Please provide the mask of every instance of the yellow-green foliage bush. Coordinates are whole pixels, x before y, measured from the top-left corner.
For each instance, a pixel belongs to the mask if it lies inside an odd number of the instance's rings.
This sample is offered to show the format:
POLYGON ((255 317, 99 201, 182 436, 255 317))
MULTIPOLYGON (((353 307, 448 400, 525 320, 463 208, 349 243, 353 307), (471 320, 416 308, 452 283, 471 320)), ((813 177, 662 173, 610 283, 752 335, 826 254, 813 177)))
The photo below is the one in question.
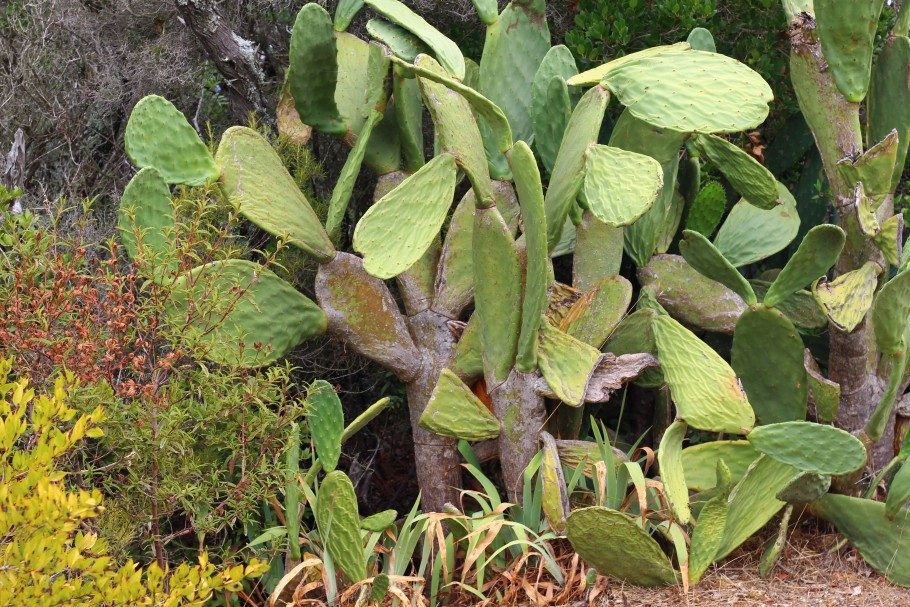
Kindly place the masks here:
POLYGON ((11 361, 0 361, 0 605, 45 606, 203 606, 215 593, 239 590, 243 579, 263 574, 267 567, 257 561, 220 570, 210 563, 205 553, 200 554, 198 565, 182 564, 173 569, 153 564, 143 570, 131 561, 119 567, 108 555, 104 541, 91 531, 92 521, 103 509, 99 491, 70 490, 65 483, 65 475, 56 464, 83 438, 101 436, 97 425, 104 415, 100 407, 83 416, 66 404, 71 378, 61 377, 55 382, 52 394, 36 395, 25 380, 9 382, 11 361))

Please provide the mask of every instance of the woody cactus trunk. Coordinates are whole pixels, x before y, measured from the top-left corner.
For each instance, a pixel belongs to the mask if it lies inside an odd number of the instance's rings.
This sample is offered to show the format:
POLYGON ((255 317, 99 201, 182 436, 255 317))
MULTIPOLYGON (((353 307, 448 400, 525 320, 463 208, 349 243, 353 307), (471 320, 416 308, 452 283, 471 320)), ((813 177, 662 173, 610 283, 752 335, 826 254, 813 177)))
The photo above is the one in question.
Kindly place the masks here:
MULTIPOLYGON (((869 315, 877 281, 884 284, 891 269, 901 266, 902 215, 894 213, 894 194, 906 160, 910 130, 908 75, 910 68, 910 46, 907 36, 910 25, 910 7, 906 1, 878 56, 873 59, 876 33, 884 4, 883 0, 840 2, 833 0, 784 0, 784 6, 790 22, 791 76, 801 110, 814 135, 830 190, 834 216, 846 235, 845 247, 836 264, 836 279, 820 292, 822 306, 830 310, 840 306, 856 308, 845 323, 844 314, 829 314, 830 350, 828 369, 830 380, 839 385, 840 397, 837 425, 860 435, 870 448, 875 444, 876 462, 881 465, 891 459, 895 409, 892 400, 906 389, 903 352, 895 357, 872 338, 873 324, 869 315), (865 125, 860 121, 864 104, 865 125)), ((875 327, 876 335, 885 328, 875 327)))

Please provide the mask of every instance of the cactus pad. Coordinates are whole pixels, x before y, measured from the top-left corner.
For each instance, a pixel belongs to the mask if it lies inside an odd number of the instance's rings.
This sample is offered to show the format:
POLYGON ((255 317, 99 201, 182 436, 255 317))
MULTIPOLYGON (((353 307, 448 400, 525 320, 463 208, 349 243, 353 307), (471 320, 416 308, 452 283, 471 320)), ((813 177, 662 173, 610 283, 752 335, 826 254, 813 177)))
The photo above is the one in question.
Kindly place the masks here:
POLYGON ((681 458, 687 485, 689 490, 700 492, 715 488, 717 479, 716 472, 718 462, 723 461, 731 475, 732 482, 737 483, 745 474, 751 464, 759 457, 760 453, 746 440, 724 440, 703 443, 683 449, 681 458))
POLYGON ((118 226, 120 238, 130 259, 136 260, 140 249, 140 245, 135 236, 135 230, 139 230, 141 236, 141 247, 151 253, 153 261, 175 249, 175 223, 169 187, 156 169, 148 167, 141 170, 132 178, 124 190, 118 211, 118 226))
POLYGON ((846 237, 844 231, 836 225, 824 224, 812 228, 806 235, 797 250, 771 284, 764 298, 764 303, 772 307, 785 300, 795 292, 824 275, 836 262, 845 243, 846 237))
POLYGON ((802 471, 828 475, 839 475, 851 473, 863 466, 866 461, 866 452, 862 443, 855 437, 843 430, 830 426, 801 421, 791 421, 756 427, 747 437, 755 448, 773 459, 792 466, 802 471))
POLYGON ((830 476, 810 472, 806 472, 801 474, 788 485, 778 492, 776 496, 779 500, 789 503, 808 503, 816 501, 826 494, 830 488, 832 480, 830 476))
POLYGON ((902 272, 893 278, 883 286, 876 296, 873 307, 872 319, 877 345, 885 355, 893 355, 903 350, 907 344, 908 323, 910 325, 910 272, 902 272))
POLYGON ((408 62, 413 62, 419 54, 428 54, 430 50, 423 41, 409 31, 391 22, 381 19, 372 19, 367 22, 366 27, 368 34, 373 38, 385 44, 398 57, 408 62))
POLYGON ((688 325, 696 326, 705 330, 732 334, 737 320, 747 307, 743 299, 734 292, 723 285, 702 275, 690 266, 682 257, 673 255, 655 255, 647 265, 638 271, 638 278, 643 287, 651 288, 662 306, 672 315, 688 325))
POLYGON ((594 87, 587 92, 578 103, 567 125, 551 175, 550 184, 545 197, 549 250, 553 249, 559 241, 565 221, 583 183, 587 151, 589 146, 597 141, 609 97, 608 91, 601 87, 594 87))
POLYGON ((768 169, 763 166, 753 157, 737 146, 722 138, 710 135, 697 135, 694 139, 694 143, 698 150, 720 170, 738 193, 749 202, 761 209, 772 209, 779 204, 779 197, 777 181, 768 169))
POLYGON ((442 64, 451 75, 460 80, 465 78, 465 60, 457 44, 445 36, 404 4, 396 0, 365 0, 366 4, 370 6, 388 20, 411 32, 419 38, 433 50, 437 60, 442 64))
POLYGON ((749 305, 755 304, 757 300, 754 291, 749 283, 723 256, 706 237, 697 232, 685 230, 679 245, 681 253, 690 266, 708 278, 722 284, 736 293, 749 305))
POLYGON ((475 274, 475 312, 480 322, 484 367, 489 389, 495 388, 495 382, 505 381, 515 361, 520 328, 521 314, 522 275, 517 247, 509 229, 495 206, 487 209, 476 209, 474 219, 474 242, 473 251, 475 274))
POLYGON ((709 30, 701 27, 695 27, 689 34, 686 40, 694 50, 697 50, 707 52, 716 52, 716 45, 713 36, 709 30))
POLYGON ((577 407, 583 404, 588 384, 601 358, 600 351, 543 322, 539 328, 538 362, 541 373, 557 397, 568 405, 577 407))
POLYGON ((398 515, 397 511, 393 509, 388 509, 362 519, 360 524, 361 529, 374 532, 381 532, 387 529, 393 525, 398 515))
POLYGON ((661 439, 657 455, 661 480, 675 520, 680 524, 688 524, 691 517, 689 506, 689 497, 681 454, 687 428, 685 421, 676 420, 666 430, 661 439))
POLYGON ((768 523, 786 504, 776 498, 777 493, 800 475, 800 471, 793 467, 762 455, 752 463, 743 477, 732 490, 728 499, 729 507, 727 521, 724 533, 724 539, 715 557, 717 561, 726 556, 768 523))
POLYGON ((349 478, 342 472, 337 470, 327 474, 319 488, 314 512, 321 539, 332 558, 333 563, 350 583, 356 583, 367 577, 363 542, 360 531, 360 520, 356 494, 349 478))
POLYGON ((865 193, 873 199, 871 206, 873 210, 877 210, 884 199, 892 190, 892 178, 895 171, 898 154, 899 142, 898 132, 895 128, 880 141, 856 158, 846 158, 837 163, 837 169, 844 181, 851 186, 862 181, 865 193))
POLYGON ((530 111, 533 126, 534 146, 541 158, 542 163, 548 172, 552 170, 565 128, 572 111, 572 101, 565 81, 578 73, 574 57, 569 49, 562 44, 551 48, 543 58, 532 81, 530 111))
POLYGON ((569 335, 596 348, 600 348, 623 318, 631 302, 633 288, 630 281, 619 275, 605 278, 584 294, 580 300, 573 306, 564 322, 565 330, 569 335), (573 313, 580 303, 584 305, 578 314, 573 313))
POLYGON ((474 393, 451 370, 443 369, 420 420, 420 426, 442 436, 471 441, 479 441, 498 437, 500 433, 500 423, 474 393))
MULTIPOLYGON (((812 292, 800 289, 783 301, 778 303, 775 308, 783 313, 797 328, 807 331, 816 331, 827 326, 828 319, 814 298, 812 292)), ((759 280, 749 280, 759 300, 763 299, 771 283, 759 280)))
POLYGON ((613 276, 619 273, 623 256, 624 228, 611 228, 593 216, 590 211, 584 211, 581 222, 575 230, 576 247, 572 261, 573 283, 576 287, 585 290, 592 289, 603 276, 613 276))
POLYGON ((260 366, 274 362, 285 355, 304 339, 322 334, 327 326, 326 316, 318 306, 268 269, 249 261, 234 259, 198 266, 175 281, 170 311, 176 323, 187 323, 183 331, 186 340, 204 349, 204 356, 215 363, 260 366), (280 311, 284 322, 275 323, 270 311, 280 311))
POLYGON ((337 31, 345 31, 349 26, 353 19, 363 6, 363 0, 340 0, 335 11, 334 26, 337 31))
MULTIPOLYGON (((361 131, 371 112, 384 108, 387 96, 386 81, 389 74, 389 60, 378 45, 369 43, 351 34, 343 32, 336 34, 338 76, 334 99, 344 125, 346 141, 351 144, 361 131)), ((374 149, 370 155, 378 155, 378 150, 374 149)), ((394 115, 390 111, 388 120, 394 115)))
POLYGON ((834 281, 828 282, 823 278, 812 286, 812 291, 815 299, 824 311, 828 318, 842 331, 849 333, 853 331, 865 317, 872 305, 875 292, 878 286, 878 276, 882 270, 875 262, 867 262, 860 269, 845 273, 837 277, 834 281))
POLYGON ((804 360, 808 381, 810 397, 815 406, 817 419, 821 422, 832 422, 836 419, 840 405, 841 389, 839 384, 824 377, 808 348, 804 355, 804 360))
POLYGON ((418 261, 438 234, 451 204, 456 183, 456 169, 455 158, 449 154, 441 154, 432 160, 372 206, 361 218, 354 232, 353 241, 354 249, 364 255, 364 268, 371 274, 379 278, 386 279, 402 273, 418 261))
POLYGON ((668 559, 657 542, 644 531, 626 514, 605 507, 589 507, 573 511, 567 519, 567 536, 574 549, 602 575, 608 575, 622 581, 645 587, 677 584, 677 575, 668 559))
POLYGON ((899 470, 894 476, 889 486, 886 504, 886 516, 891 520, 895 519, 902 510, 910 498, 910 466, 905 459, 899 470))
POLYGON ((689 570, 690 584, 696 584, 714 560, 715 556, 723 541, 729 506, 725 496, 717 496, 712 498, 701 508, 692 535, 689 564, 689 570))
POLYGON ((732 265, 738 267, 759 261, 780 251, 792 242, 799 230, 800 218, 796 208, 796 201, 783 185, 779 185, 779 193, 783 203, 773 209, 762 210, 742 199, 731 210, 714 239, 714 243, 717 248, 732 265))
POLYGON ((323 380, 316 380, 310 385, 307 395, 308 414, 307 419, 316 454, 324 470, 331 472, 336 468, 341 452, 342 435, 344 431, 344 419, 342 405, 332 385, 323 380))
POLYGON ((652 321, 659 359, 677 409, 678 416, 694 427, 703 430, 736 434, 746 434, 755 424, 754 414, 732 368, 713 350, 677 321, 668 316, 660 315, 652 321))
POLYGON ((124 139, 126 153, 134 165, 140 168, 154 167, 167 183, 200 186, 219 178, 219 171, 209 151, 185 117, 171 102, 157 95, 149 95, 140 100, 133 108, 125 130, 124 139))
POLYGON ((837 528, 857 549, 868 564, 893 583, 905 587, 910 587, 910 511, 904 510, 898 513, 894 520, 888 520, 886 516, 886 505, 880 502, 841 495, 829 494, 812 505, 812 512, 834 524, 837 528))
POLYGON ((881 223, 881 229, 879 233, 872 237, 873 242, 877 248, 881 251, 886 261, 893 266, 900 266, 903 253, 901 239, 903 236, 903 214, 899 213, 890 217, 881 223))
MULTIPOLYGON (((882 140, 893 130, 897 130, 899 139, 895 167, 904 167, 910 142, 910 80, 901 76, 910 62, 910 40, 904 34, 888 38, 882 51, 876 59, 867 100, 867 123, 866 136, 868 144, 882 140)), ((894 170, 889 188, 893 190, 897 188, 902 174, 902 170, 894 170)))
POLYGON ((805 419, 807 410, 808 382, 804 365, 804 348, 802 340, 796 328, 780 311, 763 306, 753 306, 742 315, 736 325, 731 353, 731 364, 740 379, 759 422, 763 424, 771 424, 805 419))
MULTIPOLYGON (((473 241, 473 219, 476 197, 475 190, 469 189, 455 209, 448 226, 435 279, 435 294, 433 304, 433 310, 451 317, 458 317, 471 302, 474 288, 473 241)), ((492 184, 492 190, 496 206, 513 235, 517 232, 519 207, 515 192, 509 182, 495 180, 492 184)))
POLYGON ((265 139, 255 131, 246 127, 230 127, 223 135, 216 157, 218 163, 222 170, 222 182, 227 195, 243 216, 264 230, 276 236, 287 237, 290 243, 312 255, 320 262, 330 261, 336 252, 312 207, 284 166, 279 156, 265 139))
POLYGON ((715 181, 710 181, 700 189, 688 208, 685 223, 685 228, 699 233, 708 238, 713 234, 722 220, 726 207, 726 193, 721 185, 715 181))
POLYGON ((584 186, 581 192, 583 200, 594 215, 601 221, 611 227, 619 227, 632 224, 651 208, 663 186, 663 173, 660 163, 648 156, 612 147, 594 144, 587 149, 585 164, 584 186))
POLYGON ((564 533, 566 529, 566 519, 570 511, 569 501, 566 492, 566 484, 556 442, 551 434, 545 431, 540 434, 543 453, 540 470, 542 497, 542 509, 551 528, 557 533, 564 533))
POLYGON ((316 276, 315 289, 319 303, 327 316, 332 333, 340 337, 356 351, 390 369, 403 381, 412 381, 420 369, 420 352, 415 345, 396 302, 388 288, 382 281, 370 275, 364 270, 362 260, 354 255, 340 252, 330 263, 321 265, 316 276))
POLYGON ((549 259, 547 248, 547 230, 541 177, 532 151, 524 141, 518 141, 508 155, 521 208, 521 214, 524 225, 525 246, 527 258, 525 284, 522 307, 522 320, 516 365, 519 371, 529 373, 536 369, 537 357, 537 338, 542 315, 548 305, 549 259))
POLYGON ((848 101, 856 103, 862 102, 866 95, 869 86, 876 30, 885 0, 814 0, 817 29, 824 57, 830 67, 837 87, 848 101))
POLYGON ((738 61, 717 53, 681 49, 644 55, 634 59, 634 55, 629 55, 626 62, 609 70, 601 81, 637 118, 650 124, 680 132, 721 133, 733 133, 756 127, 764 121, 769 112, 768 103, 774 98, 771 89, 758 73, 738 61))
POLYGON ((342 136, 347 131, 336 104, 335 95, 339 77, 338 66, 336 36, 331 17, 320 5, 311 2, 303 6, 298 13, 292 31, 289 50, 289 64, 287 82, 295 102, 300 119, 305 123, 323 132, 342 136))
POLYGON ((479 323, 476 316, 472 316, 471 320, 466 325, 461 336, 456 345, 455 352, 451 366, 453 372, 468 383, 473 383, 473 380, 483 376, 483 363, 481 349, 479 323))
POLYGON ((591 69, 570 78, 567 83, 571 86, 577 87, 594 85, 602 82, 608 73, 625 65, 653 56, 665 54, 671 54, 692 49, 691 45, 687 42, 680 42, 670 45, 665 45, 649 48, 623 56, 591 69))

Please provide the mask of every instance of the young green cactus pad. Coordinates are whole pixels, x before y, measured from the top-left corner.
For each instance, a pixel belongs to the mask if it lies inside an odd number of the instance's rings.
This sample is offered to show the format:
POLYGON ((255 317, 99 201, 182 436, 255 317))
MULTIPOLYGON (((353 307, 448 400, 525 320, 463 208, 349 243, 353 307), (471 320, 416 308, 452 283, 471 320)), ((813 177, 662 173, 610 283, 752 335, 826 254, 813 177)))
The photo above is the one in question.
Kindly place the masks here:
POLYGON ((404 318, 387 286, 380 280, 370 275, 364 270, 361 259, 354 255, 339 252, 331 262, 320 266, 315 283, 315 289, 318 300, 327 317, 332 333, 341 338, 358 352, 382 364, 392 371, 403 381, 412 381, 419 372, 421 355, 410 334, 404 318))
POLYGON ((336 468, 341 453, 342 435, 344 431, 344 417, 341 402, 331 384, 323 380, 316 380, 310 386, 307 394, 308 414, 307 419, 309 424, 316 455, 325 471, 330 472, 336 468))
POLYGON ((567 85, 578 87, 589 86, 601 83, 610 72, 621 67, 655 55, 671 54, 692 49, 688 42, 680 42, 670 45, 664 45, 645 49, 618 58, 574 76, 567 81, 567 85))
POLYGON ((721 221, 726 208, 726 194, 722 185, 715 181, 709 181, 699 191, 688 207, 685 223, 685 228, 699 233, 708 238, 714 233, 721 221))
POLYGON ((364 255, 364 267, 371 275, 384 279, 391 278, 403 272, 417 262, 437 236, 446 216, 454 194, 457 170, 454 156, 444 153, 433 159, 367 210, 354 229, 353 248, 364 255))
POLYGON ((285 355, 304 339, 321 334, 326 330, 327 322, 326 316, 318 306, 268 269, 249 261, 233 259, 199 266, 177 279, 174 284, 175 291, 169 311, 176 323, 187 323, 185 333, 188 340, 205 349, 205 357, 214 362, 247 366, 259 366, 271 363, 285 355), (279 311, 287 322, 276 324, 270 315, 263 311, 279 311))
POLYGON ((717 477, 716 473, 718 462, 722 461, 730 473, 732 482, 737 483, 745 474, 749 467, 761 454, 746 440, 724 440, 703 443, 683 449, 681 455, 682 466, 685 472, 686 483, 689 490, 699 492, 715 488, 717 477))
POLYGON ((424 165, 423 104, 419 84, 415 78, 406 78, 397 67, 393 76, 393 88, 394 114, 401 144, 401 151, 404 162, 404 169, 409 172, 414 172, 424 165))
POLYGON ((222 170, 222 183, 226 194, 242 215, 267 232, 280 237, 287 237, 290 243, 305 251, 322 263, 334 258, 335 250, 318 217, 268 141, 255 131, 246 127, 231 127, 224 133, 215 158, 222 170))
POLYGON ((764 298, 765 305, 772 307, 785 300, 793 293, 824 275, 836 262, 845 243, 846 235, 840 227, 828 224, 812 227, 806 235, 797 250, 771 284, 764 298))
POLYGON ((460 49, 457 45, 405 5, 397 0, 365 0, 365 3, 381 14, 385 18, 409 31, 418 37, 432 49, 437 59, 451 75, 460 80, 465 78, 465 61, 460 49))
POLYGON ((782 204, 770 210, 762 210, 744 200, 740 200, 731 210, 714 239, 715 246, 733 266, 739 267, 761 260, 782 250, 795 238, 799 230, 800 220, 796 207, 796 201, 783 185, 779 184, 779 193, 782 204))
POLYGON ((546 6, 544 1, 521 1, 508 3, 496 21, 488 26, 480 66, 479 91, 503 109, 518 140, 532 141, 533 129, 530 112, 531 99, 528 93, 537 70, 550 47, 550 34, 546 18, 546 6))
POLYGON ((638 278, 643 287, 653 290, 661 304, 672 315, 688 325, 695 326, 705 330, 732 334, 737 320, 747 307, 741 297, 723 285, 702 275, 690 266, 682 257, 674 255, 655 255, 647 265, 638 271, 638 278))
POLYGON ((572 111, 572 99, 565 81, 578 73, 574 57, 569 49, 562 44, 551 48, 543 58, 534 76, 531 86, 530 114, 532 119, 534 139, 534 146, 541 158, 541 162, 548 172, 552 171, 565 128, 572 111))
POLYGON ((834 281, 828 282, 823 278, 814 284, 812 290, 814 297, 832 323, 842 331, 849 333, 853 331, 865 317, 872 305, 875 292, 878 286, 878 276, 882 269, 875 262, 866 262, 861 268, 840 275, 834 281))
MULTIPOLYGON (((829 321, 809 290, 799 290, 780 303, 774 308, 780 311, 799 329, 805 331, 816 331, 827 326, 829 321)), ((752 279, 750 282, 759 300, 763 299, 771 283, 766 281, 752 279)))
POLYGON ((130 259, 136 260, 140 250, 140 246, 152 254, 152 260, 166 254, 175 248, 175 222, 169 187, 156 169, 148 167, 142 169, 133 177, 124 190, 118 211, 118 228, 121 241, 130 259), (140 232, 141 238, 137 242, 136 231, 140 232))
POLYGON ((689 43, 694 50, 709 52, 716 52, 716 46, 713 36, 709 30, 701 27, 695 27, 689 34, 686 41, 689 43))
POLYGON ((565 131, 551 175, 550 185, 546 193, 545 204, 548 235, 548 246, 551 251, 559 241, 562 234, 563 226, 583 184, 587 152, 590 145, 596 142, 610 95, 606 89, 596 86, 585 93, 573 112, 565 131))
MULTIPOLYGON (((334 98, 345 128, 344 139, 351 145, 355 139, 373 110, 384 110, 388 94, 386 85, 389 73, 389 60, 378 45, 368 43, 353 35, 341 32, 336 34, 338 77, 334 98)), ((383 150, 376 150, 376 145, 383 145, 397 151, 398 141, 387 142, 383 141, 370 146, 371 156, 379 154, 383 150)))
POLYGON ((778 492, 776 496, 779 500, 789 503, 810 503, 819 499, 827 493, 831 485, 831 476, 808 472, 801 474, 787 486, 778 492))
MULTIPOLYGON (((468 190, 456 207, 449 222, 436 272, 434 288, 433 305, 434 310, 450 317, 458 317, 472 301, 474 285, 473 244, 473 226, 476 195, 473 188, 468 190)), ((505 181, 494 181, 491 185, 496 206, 514 237, 517 231, 520 209, 516 194, 510 183, 505 181)))
POLYGON ((808 349, 804 353, 804 362, 807 373, 810 399, 814 402, 818 421, 827 423, 832 422, 836 419, 840 404, 841 389, 839 384, 824 377, 817 363, 808 349))
POLYGON ((338 79, 338 69, 336 35, 330 15, 318 4, 311 2, 301 8, 294 23, 290 43, 287 81, 299 115, 303 122, 323 132, 342 136, 346 130, 336 103, 335 96, 338 79))
POLYGON ((772 209, 779 204, 778 184, 771 172, 745 151, 723 138, 708 134, 695 135, 693 140, 695 147, 722 172, 737 192, 750 203, 762 209, 772 209))
POLYGON ((830 426, 801 421, 792 421, 760 426, 748 434, 747 438, 757 450, 772 458, 802 471, 826 475, 841 475, 850 473, 862 467, 866 460, 866 451, 861 441, 844 430, 830 426))
MULTIPOLYGON (((899 139, 895 167, 901 167, 905 165, 910 137, 910 83, 908 79, 897 76, 904 73, 910 61, 910 40, 903 31, 887 40, 881 53, 877 56, 874 67, 867 100, 866 137, 867 145, 882 140, 893 130, 897 130, 899 139)), ((897 188, 902 171, 894 170, 889 188, 892 191, 897 188)))
POLYGON ((500 433, 500 423, 471 390, 451 371, 445 368, 441 373, 425 410, 420 419, 421 426, 439 435, 471 441, 479 441, 498 437, 500 433))
POLYGON ((566 484, 556 442, 552 435, 545 431, 540 433, 543 453, 540 470, 542 493, 542 509, 551 528, 557 533, 564 533, 566 529, 566 519, 570 511, 569 501, 566 492, 566 484))
POLYGON ((582 296, 587 304, 583 312, 570 320, 566 329, 566 333, 583 342, 596 348, 600 348, 623 318, 631 302, 633 288, 630 282, 623 277, 618 275, 605 278, 582 296))
POLYGON ((364 5, 363 0, 340 0, 335 10, 334 25, 337 32, 345 31, 349 26, 352 20, 364 5))
POLYGON ((723 540, 729 507, 726 495, 719 495, 710 499, 700 510, 692 535, 689 564, 689 570, 690 584, 696 584, 714 560, 723 540))
POLYGON ((737 434, 747 434, 755 423, 755 417, 746 395, 742 390, 733 369, 713 350, 670 316, 659 315, 653 321, 653 329, 660 361, 680 417, 693 427, 704 430, 737 434))
POLYGON ((886 503, 886 515, 889 520, 894 520, 903 509, 910 498, 910 467, 905 459, 898 471, 894 476, 889 486, 886 503))
POLYGON ((724 285, 735 292, 749 305, 754 305, 757 301, 754 291, 749 283, 723 256, 706 237, 699 233, 684 229, 682 239, 679 244, 680 252, 690 266, 705 276, 724 285))
POLYGON ((680 132, 719 133, 733 133, 756 127, 764 121, 769 111, 768 104, 774 97, 769 85, 755 71, 734 59, 715 53, 679 48, 649 54, 629 55, 627 61, 608 70, 601 81, 637 118, 650 124, 680 132), (674 99, 673 103, 667 104, 666 99, 674 99))
POLYGON ((728 499, 729 507, 727 522, 724 533, 724 539, 715 556, 716 561, 726 556, 759 530, 784 507, 785 503, 776 498, 777 493, 790 484, 801 473, 797 469, 762 454, 754 461, 738 484, 732 490, 728 499))
POLYGON ((584 402, 587 386, 601 358, 600 351, 576 339, 553 327, 548 322, 542 322, 539 329, 538 362, 541 373, 550 387, 560 400, 571 406, 581 406, 584 402))
POLYGON ((370 19, 365 26, 370 36, 386 45, 398 57, 409 62, 413 62, 419 54, 427 54, 432 52, 426 44, 416 36, 404 28, 383 19, 370 19))
POLYGON ((522 275, 517 247, 508 227, 495 206, 487 209, 478 208, 475 212, 474 225, 475 311, 480 322, 483 359, 489 389, 493 389, 496 383, 505 380, 514 364, 520 331, 521 311, 522 275))
POLYGON ((602 507, 589 507, 573 511, 567 519, 567 536, 576 552, 596 569, 599 574, 612 576, 618 580, 645 587, 677 584, 677 574, 658 544, 628 516, 618 511, 602 507))
POLYGON ((522 309, 521 329, 515 366, 523 373, 530 373, 536 369, 538 332, 542 315, 548 304, 549 260, 547 248, 547 229, 541 178, 533 153, 524 141, 518 141, 507 156, 513 174, 519 200, 524 227, 526 258, 526 275, 522 309))
POLYGON ((676 420, 667 429, 661 439, 657 455, 660 475, 673 514, 678 524, 688 524, 691 518, 691 512, 689 508, 689 497, 682 457, 682 445, 686 435, 687 425, 683 420, 676 420))
POLYGON ((319 488, 314 514, 321 538, 334 564, 342 573, 349 583, 355 583, 367 577, 363 543, 360 531, 360 520, 356 495, 350 480, 343 472, 337 470, 327 474, 319 488))
POLYGON ((907 346, 908 325, 910 325, 910 272, 903 272, 891 279, 876 295, 872 312, 872 321, 878 346, 885 355, 892 356, 902 352, 907 346))
POLYGON ((381 532, 392 526, 397 518, 398 512, 393 509, 388 509, 364 518, 360 522, 361 529, 374 532, 381 532))
POLYGON ((486 192, 490 179, 486 155, 480 131, 470 105, 464 96, 449 87, 430 78, 429 74, 437 74, 443 70, 430 56, 420 55, 415 61, 415 66, 422 69, 418 74, 418 80, 425 103, 433 121, 440 150, 453 155, 462 169, 466 172, 472 184, 480 192, 486 192))
POLYGON ((844 181, 849 184, 863 183, 865 193, 873 199, 871 206, 873 210, 877 210, 887 195, 893 191, 892 185, 892 177, 895 171, 899 143, 897 130, 893 129, 880 141, 856 158, 846 158, 837 163, 837 169, 844 181))
POLYGON ((611 227, 620 227, 632 224, 651 208, 663 186, 663 173, 660 163, 648 156, 612 147, 594 144, 589 147, 586 153, 584 181, 581 196, 584 203, 599 220, 611 227))
POLYGON ((154 167, 167 183, 201 186, 218 178, 219 172, 210 152, 181 112, 169 101, 157 95, 149 95, 140 100, 133 108, 125 130, 124 138, 125 150, 133 164, 139 168, 154 167))
POLYGON ((456 345, 455 352, 451 365, 451 370, 465 382, 470 383, 483 376, 483 369, 482 350, 480 342, 480 326, 476 316, 472 316, 470 322, 466 325, 462 334, 456 345))
POLYGON ((853 0, 846 2, 839 0, 815 0, 814 4, 818 35, 825 59, 830 67, 837 87, 848 101, 858 103, 864 100, 869 86, 876 29, 885 0, 853 0))
POLYGON ((736 372, 752 405, 759 423, 770 424, 805 419, 807 410, 808 381, 804 363, 804 348, 802 340, 794 325, 778 310, 762 306, 753 306, 742 315, 736 325, 731 354, 731 365, 736 372))
POLYGON ((904 509, 892 520, 887 520, 884 503, 842 495, 828 494, 812 505, 812 512, 834 524, 837 528, 857 549, 868 564, 893 583, 910 588, 910 511, 904 509))
MULTIPOLYGON (((590 211, 584 211, 581 220, 577 228, 569 221, 565 227, 575 228, 575 250, 572 262, 572 282, 578 289, 589 290, 594 287, 602 277, 618 275, 621 266, 624 242, 624 228, 611 228, 593 216, 590 211)), ((558 251, 560 244, 554 249, 554 253, 558 251)))

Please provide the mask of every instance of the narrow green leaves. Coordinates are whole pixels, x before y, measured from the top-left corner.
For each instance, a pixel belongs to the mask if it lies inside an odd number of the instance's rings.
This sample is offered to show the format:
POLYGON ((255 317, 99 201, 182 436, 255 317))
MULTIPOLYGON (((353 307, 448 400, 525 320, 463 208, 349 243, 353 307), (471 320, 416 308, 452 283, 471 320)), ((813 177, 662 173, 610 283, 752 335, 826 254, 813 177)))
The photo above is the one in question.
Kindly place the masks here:
POLYGON ((354 231, 353 248, 364 255, 364 268, 371 274, 379 278, 386 279, 400 274, 419 260, 439 232, 452 201, 456 180, 455 158, 449 154, 442 154, 432 160, 372 206, 362 217, 354 231))

